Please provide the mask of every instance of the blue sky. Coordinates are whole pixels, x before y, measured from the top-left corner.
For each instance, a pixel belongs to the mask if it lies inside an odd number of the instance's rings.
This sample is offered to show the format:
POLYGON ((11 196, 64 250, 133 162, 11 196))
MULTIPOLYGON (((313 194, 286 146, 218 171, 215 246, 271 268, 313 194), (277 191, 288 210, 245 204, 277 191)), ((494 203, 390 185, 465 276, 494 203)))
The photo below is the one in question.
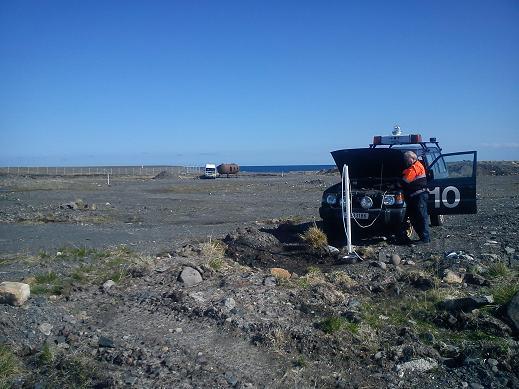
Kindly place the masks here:
POLYGON ((0 2, 0 165, 192 164, 234 162, 245 165, 333 163, 330 150, 366 146, 375 134, 388 134, 395 122, 408 132, 421 132, 425 137, 436 136, 447 151, 478 150, 480 159, 519 159, 519 2, 515 0, 489 1, 255 1, 32 1, 4 0, 0 2))

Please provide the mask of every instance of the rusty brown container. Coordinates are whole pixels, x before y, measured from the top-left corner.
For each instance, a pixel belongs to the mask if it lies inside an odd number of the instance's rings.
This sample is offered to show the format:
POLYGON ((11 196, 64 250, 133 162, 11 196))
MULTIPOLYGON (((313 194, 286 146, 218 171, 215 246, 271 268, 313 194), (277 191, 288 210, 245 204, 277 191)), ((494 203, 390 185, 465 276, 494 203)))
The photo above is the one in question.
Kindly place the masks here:
POLYGON ((224 174, 228 175, 232 174, 236 174, 240 171, 239 165, 238 165, 234 163, 224 163, 217 166, 217 170, 219 174, 224 174))

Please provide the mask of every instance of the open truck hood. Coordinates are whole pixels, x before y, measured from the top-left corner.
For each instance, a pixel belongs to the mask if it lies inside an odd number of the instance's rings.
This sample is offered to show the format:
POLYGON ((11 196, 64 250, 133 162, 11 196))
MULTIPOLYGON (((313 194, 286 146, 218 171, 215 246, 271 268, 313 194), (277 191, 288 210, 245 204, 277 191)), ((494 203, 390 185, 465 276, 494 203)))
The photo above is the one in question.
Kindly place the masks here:
POLYGON ((405 167, 403 155, 404 150, 388 148, 363 148, 359 149, 349 149, 339 150, 331 152, 337 166, 341 175, 343 170, 343 165, 348 165, 349 174, 350 178, 359 179, 378 179, 400 178, 405 167))

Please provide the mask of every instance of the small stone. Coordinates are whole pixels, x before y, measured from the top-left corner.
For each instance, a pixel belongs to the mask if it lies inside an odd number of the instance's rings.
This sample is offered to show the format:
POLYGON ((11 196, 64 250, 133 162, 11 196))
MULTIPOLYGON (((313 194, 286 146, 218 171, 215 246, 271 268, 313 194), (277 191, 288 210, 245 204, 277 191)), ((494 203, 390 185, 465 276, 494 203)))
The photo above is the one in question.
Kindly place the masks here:
POLYGON ((236 303, 234 299, 231 297, 227 298, 225 298, 222 302, 222 304, 226 309, 231 310, 235 308, 236 307, 236 303))
POLYGON ((498 361, 496 359, 490 358, 488 360, 487 358, 487 363, 491 366, 496 366, 498 365, 498 361))
POLYGON ((277 282, 275 277, 269 276, 270 277, 265 277, 264 281, 263 279, 263 284, 266 286, 276 286, 277 282))
POLYGON ((109 291, 116 283, 112 280, 110 279, 103 283, 102 288, 105 293, 109 291))
POLYGON ((438 363, 434 359, 430 358, 424 358, 420 359, 414 360, 397 365, 396 368, 397 372, 399 372, 401 377, 407 372, 425 372, 434 369, 438 367, 438 363))
POLYGON ((328 244, 327 249, 328 253, 332 255, 338 255, 340 252, 341 251, 337 248, 333 246, 329 245, 328 244))
POLYGON ((492 366, 491 369, 494 373, 497 373, 499 370, 497 366, 492 366))
POLYGON ((124 383, 130 386, 134 386, 137 381, 137 377, 135 377, 133 376, 129 374, 124 377, 124 383))
POLYGON ((37 328, 41 331, 40 332, 47 336, 51 336, 50 335, 54 326, 49 323, 43 323, 37 328))
POLYGON ((231 371, 226 371, 224 374, 224 378, 225 378, 229 385, 233 387, 237 385, 238 381, 238 380, 231 371))
POLYGON ((183 331, 183 329, 179 327, 177 327, 176 329, 175 327, 175 332, 178 333, 182 333, 183 331))
POLYGON ((270 273, 271 271, 271 275, 278 279, 284 279, 286 280, 290 278, 291 276, 290 272, 288 270, 281 268, 271 268, 270 273))
POLYGON ((397 254, 392 254, 390 259, 392 264, 396 266, 398 266, 401 262, 401 257, 397 254))
POLYGON ((384 270, 388 267, 387 266, 384 262, 377 261, 374 261, 370 262, 370 265, 374 267, 378 267, 384 270))
POLYGON ((415 262, 411 260, 407 260, 406 259, 405 264, 411 266, 415 266, 415 262))
POLYGON ((469 386, 472 389, 485 389, 484 386, 478 383, 470 383, 469 386))
POLYGON ((194 286, 202 282, 203 280, 200 273, 195 269, 191 267, 184 267, 179 277, 179 280, 184 283, 185 286, 188 287, 194 286))
POLYGON ((114 342, 113 340, 109 338, 104 336, 100 336, 98 340, 98 345, 99 347, 110 348, 115 348, 114 342))
POLYGON ((490 282, 488 280, 481 276, 477 274, 473 273, 467 273, 464 278, 464 281, 469 284, 483 286, 489 286, 490 282))
POLYGON ((462 387, 463 388, 468 388, 469 385, 468 382, 463 382, 461 383, 462 387))
POLYGON ((432 333, 429 332, 424 334, 424 338, 427 342, 432 343, 434 343, 435 339, 435 337, 433 333, 432 333))
POLYGON ((461 284, 463 281, 463 279, 457 274, 451 270, 446 270, 444 274, 443 281, 447 283, 448 284, 461 284))
POLYGON ((383 353, 384 352, 380 351, 376 353, 374 357, 377 360, 381 359, 383 357, 383 353))
POLYGON ((515 253, 515 249, 507 246, 506 248, 505 246, 505 252, 509 255, 510 255, 515 253))
POLYGON ((13 282, 6 281, 1 283, 0 284, 0 303, 5 304, 16 306, 22 305, 26 302, 30 295, 30 287, 27 283, 13 282))

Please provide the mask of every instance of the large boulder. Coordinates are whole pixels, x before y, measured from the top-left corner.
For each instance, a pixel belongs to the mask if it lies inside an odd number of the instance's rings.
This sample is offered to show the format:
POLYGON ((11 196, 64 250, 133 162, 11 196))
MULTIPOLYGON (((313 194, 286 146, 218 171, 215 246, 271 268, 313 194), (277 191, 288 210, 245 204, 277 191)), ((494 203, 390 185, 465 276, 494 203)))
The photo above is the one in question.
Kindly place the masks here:
POLYGON ((19 306, 25 303, 30 295, 30 287, 28 284, 17 282, 9 282, 8 281, 0 283, 0 303, 13 305, 14 306, 19 306))
POLYGON ((507 305, 507 309, 506 312, 508 317, 515 328, 516 329, 514 330, 519 332, 519 292, 517 292, 507 305))
POLYGON ((473 296, 456 299, 449 299, 444 301, 439 304, 440 308, 452 312, 471 312, 474 310, 493 303, 494 301, 493 296, 473 296))

